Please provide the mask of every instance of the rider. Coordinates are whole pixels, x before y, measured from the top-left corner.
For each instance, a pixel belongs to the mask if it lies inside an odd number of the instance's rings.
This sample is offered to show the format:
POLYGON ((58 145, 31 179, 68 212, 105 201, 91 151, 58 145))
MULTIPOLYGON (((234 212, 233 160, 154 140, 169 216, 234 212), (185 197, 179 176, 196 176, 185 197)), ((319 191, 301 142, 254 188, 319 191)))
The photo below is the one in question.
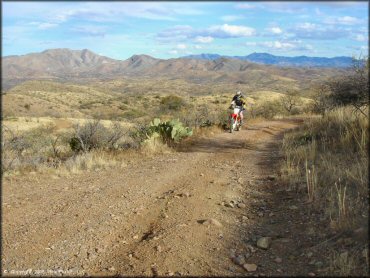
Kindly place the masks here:
POLYGON ((239 111, 240 119, 241 119, 240 122, 241 126, 243 123, 243 110, 245 110, 244 106, 246 103, 246 101, 241 91, 238 91, 234 96, 231 103, 231 107, 233 107, 235 106, 239 108, 240 106, 240 113, 239 111))

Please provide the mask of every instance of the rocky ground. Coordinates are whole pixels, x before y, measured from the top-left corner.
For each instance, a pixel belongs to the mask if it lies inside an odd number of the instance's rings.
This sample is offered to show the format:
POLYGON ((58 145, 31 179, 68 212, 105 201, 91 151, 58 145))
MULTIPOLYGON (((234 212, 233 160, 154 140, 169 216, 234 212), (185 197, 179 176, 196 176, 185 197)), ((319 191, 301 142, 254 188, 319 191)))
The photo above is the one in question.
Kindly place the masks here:
POLYGON ((126 168, 83 173, 69 178, 39 174, 20 177, 8 177, 3 180, 3 199, 2 270, 4 275, 120 275, 181 275, 204 276, 218 275, 236 276, 240 275, 275 276, 312 276, 330 273, 327 247, 337 235, 328 235, 325 219, 320 219, 306 202, 306 195, 298 193, 280 182, 278 171, 282 155, 279 149, 284 131, 295 127, 298 122, 282 120, 256 123, 239 132, 219 134, 211 138, 201 140, 174 153, 160 155, 149 159, 128 161, 126 168))

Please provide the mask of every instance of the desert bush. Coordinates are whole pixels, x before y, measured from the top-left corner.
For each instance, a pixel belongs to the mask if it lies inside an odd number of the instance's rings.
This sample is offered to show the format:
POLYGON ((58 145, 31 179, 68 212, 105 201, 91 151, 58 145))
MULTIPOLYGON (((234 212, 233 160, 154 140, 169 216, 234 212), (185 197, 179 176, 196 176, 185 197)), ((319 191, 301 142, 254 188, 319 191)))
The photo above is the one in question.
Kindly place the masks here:
POLYGON ((186 103, 184 99, 181 97, 174 95, 168 95, 170 96, 163 97, 160 102, 161 108, 167 110, 173 110, 177 111, 181 109, 185 106, 186 103))
POLYGON ((126 110, 123 114, 123 117, 130 120, 142 117, 146 115, 146 113, 141 109, 131 109, 127 111, 126 110))
POLYGON ((267 119, 271 119, 275 116, 280 114, 284 114, 284 111, 282 106, 280 102, 276 101, 266 101, 264 102, 256 104, 258 105, 253 106, 249 109, 247 109, 247 113, 245 113, 246 116, 250 118, 262 117, 267 119))
POLYGON ((115 149, 119 147, 118 144, 121 138, 125 136, 127 132, 124 130, 118 122, 113 122, 110 128, 106 128, 99 120, 94 120, 82 125, 78 124, 74 126, 74 131, 72 137, 69 142, 72 151, 77 152, 86 152, 90 151, 94 149, 115 149))
POLYGON ((48 158, 54 153, 57 152, 57 146, 55 142, 53 146, 53 140, 55 140, 52 135, 54 127, 50 125, 48 126, 44 126, 31 130, 22 133, 13 131, 6 127, 4 127, 4 132, 2 138, 2 172, 6 172, 18 169, 36 169, 41 164, 46 163, 48 158))
POLYGON ((227 124, 228 120, 228 115, 229 113, 227 109, 217 108, 210 108, 207 104, 203 104, 187 110, 177 114, 181 122, 182 122, 187 126, 192 128, 205 127, 209 127, 217 125, 218 126, 222 126, 223 124, 227 124))

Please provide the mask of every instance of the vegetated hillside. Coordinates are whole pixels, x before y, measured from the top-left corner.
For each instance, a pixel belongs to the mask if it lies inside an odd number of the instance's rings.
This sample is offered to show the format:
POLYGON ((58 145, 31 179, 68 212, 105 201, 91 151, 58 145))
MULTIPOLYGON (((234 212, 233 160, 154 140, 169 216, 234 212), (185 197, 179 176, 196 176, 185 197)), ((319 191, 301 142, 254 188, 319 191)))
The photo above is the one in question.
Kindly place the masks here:
POLYGON ((239 59, 221 57, 214 60, 191 59, 181 58, 164 60, 151 57, 147 55, 135 55, 125 61, 117 60, 95 54, 88 50, 51 49, 41 52, 18 56, 8 56, 3 58, 2 70, 3 76, 3 89, 8 89, 27 80, 40 80, 44 79, 51 80, 81 82, 85 81, 113 79, 127 77, 157 77, 162 77, 176 79, 183 79, 187 81, 200 84, 204 83, 236 83, 263 86, 288 78, 296 80, 300 85, 306 85, 311 80, 332 76, 342 73, 343 69, 324 69, 314 68, 310 69, 300 68, 286 68, 257 64, 239 59))
POLYGON ((218 54, 208 54, 190 55, 183 57, 190 59, 211 60, 215 60, 221 58, 221 57, 237 59, 248 61, 261 64, 283 66, 306 67, 324 67, 328 68, 332 67, 336 68, 349 67, 352 65, 352 58, 344 56, 330 58, 324 57, 319 57, 297 56, 293 57, 279 56, 272 55, 268 53, 254 53, 244 56, 222 56, 218 54))
MULTIPOLYGON (((137 119, 150 120, 156 116, 164 116, 168 114, 176 114, 177 118, 183 112, 196 114, 205 107, 210 111, 226 110, 236 90, 242 90, 247 97, 248 103, 252 105, 269 100, 278 100, 285 94, 284 87, 279 90, 262 90, 254 89, 244 84, 236 84, 232 85, 220 83, 212 85, 206 84, 196 84, 179 79, 175 80, 147 78, 149 79, 122 79, 106 81, 97 81, 82 85, 69 83, 62 83, 54 81, 28 81, 14 87, 3 94, 3 117, 61 117, 90 118, 97 117, 105 119, 113 119, 126 120, 137 119), (169 96, 175 96, 175 99, 165 99, 169 96)), ((283 81, 293 85, 289 89, 294 89, 294 82, 288 81, 283 81)), ((309 100, 301 96, 304 104, 309 100)))

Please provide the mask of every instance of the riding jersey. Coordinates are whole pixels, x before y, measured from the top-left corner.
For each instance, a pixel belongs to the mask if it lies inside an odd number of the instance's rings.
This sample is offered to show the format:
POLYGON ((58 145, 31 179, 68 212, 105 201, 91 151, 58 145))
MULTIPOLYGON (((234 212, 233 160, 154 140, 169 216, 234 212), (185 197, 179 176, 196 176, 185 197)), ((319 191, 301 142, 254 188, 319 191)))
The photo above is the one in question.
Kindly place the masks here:
POLYGON ((235 101, 235 105, 238 106, 242 106, 246 104, 246 102, 244 98, 239 95, 235 95, 232 100, 233 101, 235 101))

